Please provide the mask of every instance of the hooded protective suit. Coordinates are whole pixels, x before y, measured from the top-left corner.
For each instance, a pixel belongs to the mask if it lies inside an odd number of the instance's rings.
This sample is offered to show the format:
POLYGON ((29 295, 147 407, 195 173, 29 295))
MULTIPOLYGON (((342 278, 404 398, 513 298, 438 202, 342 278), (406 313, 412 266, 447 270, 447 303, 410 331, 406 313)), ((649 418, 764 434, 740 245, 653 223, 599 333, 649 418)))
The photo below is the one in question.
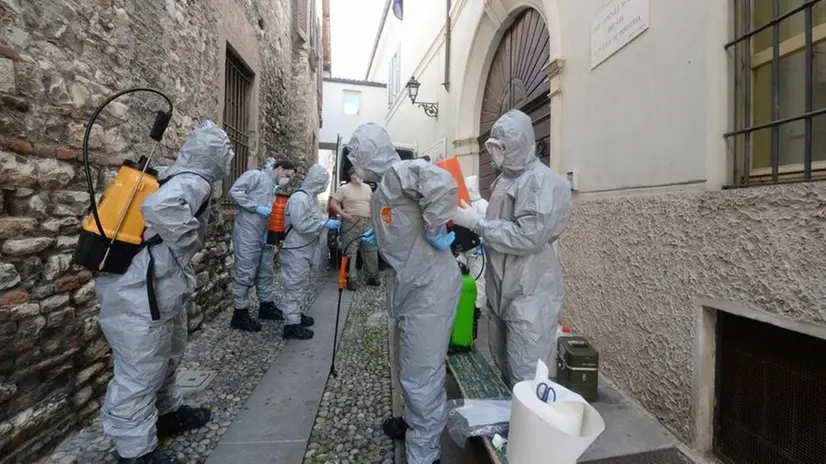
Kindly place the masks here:
POLYGON ((283 291, 280 308, 283 312, 285 325, 301 324, 301 296, 310 283, 311 266, 317 261, 318 242, 328 220, 320 209, 317 196, 327 189, 330 175, 323 166, 317 164, 310 167, 300 189, 290 196, 286 208, 285 221, 289 230, 279 254, 282 271, 283 291))
POLYGON ((196 218, 195 214, 209 199, 213 183, 222 180, 229 171, 230 163, 234 155, 225 132, 209 120, 193 131, 181 149, 174 164, 158 175, 163 186, 144 200, 141 211, 146 223, 145 241, 159 236, 162 242, 143 249, 134 258, 126 273, 122 275, 104 274, 96 279, 96 293, 101 305, 99 324, 114 352, 114 376, 109 384, 101 412, 101 421, 104 433, 115 438, 118 453, 125 458, 134 458, 150 453, 157 447, 156 424, 159 414, 175 411, 182 405, 182 396, 176 385, 176 370, 184 353, 187 340, 187 305, 193 303, 188 299, 196 285, 196 276, 190 264, 192 258, 203 246, 209 214, 209 208, 196 218), (160 320, 151 320, 147 286, 147 271, 150 264, 150 252, 154 262, 154 287, 160 320))
POLYGON ((491 352, 498 367, 512 384, 534 377, 537 359, 545 360, 555 342, 558 317, 563 305, 562 271, 553 244, 566 228, 572 212, 572 201, 569 182, 541 163, 535 155, 535 137, 530 117, 518 110, 510 110, 492 126, 491 139, 486 143, 501 173, 492 186, 492 193, 486 215, 471 228, 481 236, 486 257, 486 294, 492 312, 489 337, 491 352))
POLYGON ((397 351, 400 381, 405 401, 404 420, 410 427, 406 435, 406 451, 408 464, 431 464, 440 457, 440 437, 445 425, 445 359, 461 286, 461 273, 449 249, 437 250, 425 238, 426 233, 435 233, 445 225, 455 211, 458 200, 456 182, 446 171, 421 159, 401 161, 385 128, 369 122, 356 129, 348 145, 350 152, 348 156, 358 175, 368 182, 376 182, 378 186, 372 197, 372 221, 379 252, 393 270, 393 275, 388 280, 388 314, 395 319, 399 330, 397 351))
POLYGON ((269 159, 262 170, 249 170, 239 177, 228 192, 230 198, 238 204, 239 210, 234 225, 232 239, 235 255, 235 265, 232 289, 234 308, 245 309, 249 307, 249 289, 256 284, 258 297, 261 303, 273 303, 274 261, 274 248, 266 243, 266 235, 269 218, 256 213, 256 208, 262 206, 271 207, 274 200, 276 184, 276 174, 274 170, 274 160, 269 159))

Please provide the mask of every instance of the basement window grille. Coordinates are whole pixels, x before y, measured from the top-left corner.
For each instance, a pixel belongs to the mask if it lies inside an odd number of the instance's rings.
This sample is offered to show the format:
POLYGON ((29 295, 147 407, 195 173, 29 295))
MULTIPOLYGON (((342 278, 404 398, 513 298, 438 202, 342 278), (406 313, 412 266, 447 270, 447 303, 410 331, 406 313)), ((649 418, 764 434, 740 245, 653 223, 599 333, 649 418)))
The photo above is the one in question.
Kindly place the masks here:
POLYGON ((826 178, 826 3, 819 0, 734 0, 735 39, 724 46, 734 58, 734 129, 725 134, 733 149, 735 162, 733 181, 735 186, 816 180, 826 178))
POLYGON ((714 434, 714 453, 728 464, 807 464, 826 463, 826 349, 826 340, 727 313, 719 312, 717 324, 717 374, 714 434))
POLYGON ((237 56, 228 47, 226 59, 225 84, 224 128, 231 142, 235 155, 232 163, 230 175, 225 181, 223 190, 225 198, 231 186, 248 168, 250 152, 250 122, 252 81, 254 76, 237 56))

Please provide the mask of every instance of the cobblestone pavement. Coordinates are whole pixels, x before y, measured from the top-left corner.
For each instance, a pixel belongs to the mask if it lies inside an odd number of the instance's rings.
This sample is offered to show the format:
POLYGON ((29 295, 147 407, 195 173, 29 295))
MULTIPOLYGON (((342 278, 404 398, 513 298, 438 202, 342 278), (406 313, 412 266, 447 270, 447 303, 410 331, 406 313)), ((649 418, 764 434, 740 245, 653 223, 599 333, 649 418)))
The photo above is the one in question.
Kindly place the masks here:
MULTIPOLYGON (((281 334, 282 326, 280 322, 264 322, 264 329, 257 333, 248 333, 230 329, 229 322, 232 312, 231 307, 222 312, 191 339, 181 367, 185 370, 212 371, 218 375, 201 391, 185 392, 185 403, 209 407, 212 411, 212 418, 209 424, 201 429, 189 431, 181 436, 161 442, 162 450, 170 451, 183 463, 202 464, 244 405, 261 378, 274 362, 284 343, 281 334)), ((118 459, 111 440, 103 434, 98 420, 64 442, 47 458, 40 464, 73 464, 114 463, 118 459)), ((312 286, 304 296, 303 311, 309 307, 322 286, 312 286)), ((326 267, 319 270, 313 281, 318 282, 325 281, 326 267)), ((280 293, 280 269, 276 271, 276 286, 280 293)))
POLYGON ((394 464, 394 444, 381 431, 381 422, 391 415, 391 377, 384 287, 362 287, 358 290, 353 300, 339 347, 336 365, 339 377, 331 377, 327 384, 311 434, 304 460, 304 464, 394 464))

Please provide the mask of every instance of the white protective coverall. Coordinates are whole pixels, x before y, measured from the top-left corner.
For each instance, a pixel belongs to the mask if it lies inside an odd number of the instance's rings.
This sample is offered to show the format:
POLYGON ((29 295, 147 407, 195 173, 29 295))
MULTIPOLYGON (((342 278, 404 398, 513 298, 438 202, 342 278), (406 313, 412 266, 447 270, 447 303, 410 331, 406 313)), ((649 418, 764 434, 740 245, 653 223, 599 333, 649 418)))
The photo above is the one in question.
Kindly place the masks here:
POLYGON ((458 202, 456 181, 446 171, 421 159, 401 161, 386 130, 378 124, 368 123, 357 128, 349 142, 349 157, 358 175, 366 181, 379 184, 372 198, 372 221, 379 251, 394 273, 388 280, 388 309, 390 317, 395 318, 399 330, 398 351, 399 376, 405 402, 404 420, 410 427, 406 434, 406 451, 408 464, 431 464, 440 458, 440 437, 445 425, 445 362, 449 339, 461 288, 461 273, 449 249, 437 250, 424 238, 426 233, 434 234, 445 225, 455 211, 458 202))
POLYGON ((187 341, 187 305, 192 304, 190 296, 196 286, 196 277, 190 263, 191 259, 203 246, 210 212, 208 207, 197 219, 194 214, 209 200, 213 183, 220 181, 228 174, 233 156, 229 139, 223 130, 209 120, 194 130, 180 150, 176 161, 159 175, 162 186, 144 201, 141 211, 147 226, 143 239, 159 236, 162 243, 141 249, 124 275, 104 274, 96 279, 96 293, 101 306, 99 323, 106 338, 113 350, 114 376, 109 383, 101 413, 101 422, 104 433, 115 438, 117 450, 121 457, 132 458, 148 454, 157 447, 156 424, 159 415, 175 411, 182 405, 182 398, 176 384, 176 370, 184 353, 187 341), (154 322, 150 315, 147 284, 147 273, 150 262, 150 251, 154 261, 154 287, 160 319, 154 322))
POLYGON ((496 167, 501 173, 494 182, 486 217, 468 225, 458 217, 453 222, 470 228, 480 235, 486 255, 486 292, 491 312, 489 335, 491 353, 497 365, 511 385, 534 377, 537 360, 545 360, 555 342, 557 322, 563 303, 563 275, 553 244, 566 228, 572 212, 570 183, 539 161, 535 154, 535 136, 530 117, 518 110, 510 110, 493 125, 490 138, 486 145, 498 146, 499 156, 489 148, 492 156, 501 166, 496 167))
POLYGON ((301 308, 302 294, 310 285, 311 270, 318 261, 318 243, 328 219, 321 211, 317 196, 327 189, 330 173, 322 166, 317 164, 310 167, 300 189, 292 194, 287 202, 285 221, 289 231, 279 253, 279 260, 282 270, 283 292, 280 308, 283 312, 285 325, 301 324, 301 308))
POLYGON ((232 238, 235 256, 234 267, 234 278, 232 286, 233 303, 236 309, 248 309, 250 288, 255 285, 260 303, 272 303, 274 299, 273 291, 274 279, 274 247, 266 243, 267 226, 270 219, 256 213, 256 207, 261 206, 272 207, 276 189, 276 174, 274 168, 274 159, 269 158, 265 164, 264 169, 249 170, 239 177, 228 192, 229 197, 238 204, 239 210, 235 220, 232 238))

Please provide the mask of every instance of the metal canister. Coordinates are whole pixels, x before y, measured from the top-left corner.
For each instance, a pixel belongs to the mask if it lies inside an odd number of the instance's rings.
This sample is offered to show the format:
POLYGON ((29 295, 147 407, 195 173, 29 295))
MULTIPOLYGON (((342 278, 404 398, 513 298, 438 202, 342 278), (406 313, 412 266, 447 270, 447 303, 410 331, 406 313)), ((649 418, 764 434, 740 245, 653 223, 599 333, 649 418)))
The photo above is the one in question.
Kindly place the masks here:
POLYGON ((579 394, 588 402, 597 400, 598 380, 598 353, 588 342, 585 338, 577 336, 567 336, 558 339, 557 364, 557 383, 579 394))

